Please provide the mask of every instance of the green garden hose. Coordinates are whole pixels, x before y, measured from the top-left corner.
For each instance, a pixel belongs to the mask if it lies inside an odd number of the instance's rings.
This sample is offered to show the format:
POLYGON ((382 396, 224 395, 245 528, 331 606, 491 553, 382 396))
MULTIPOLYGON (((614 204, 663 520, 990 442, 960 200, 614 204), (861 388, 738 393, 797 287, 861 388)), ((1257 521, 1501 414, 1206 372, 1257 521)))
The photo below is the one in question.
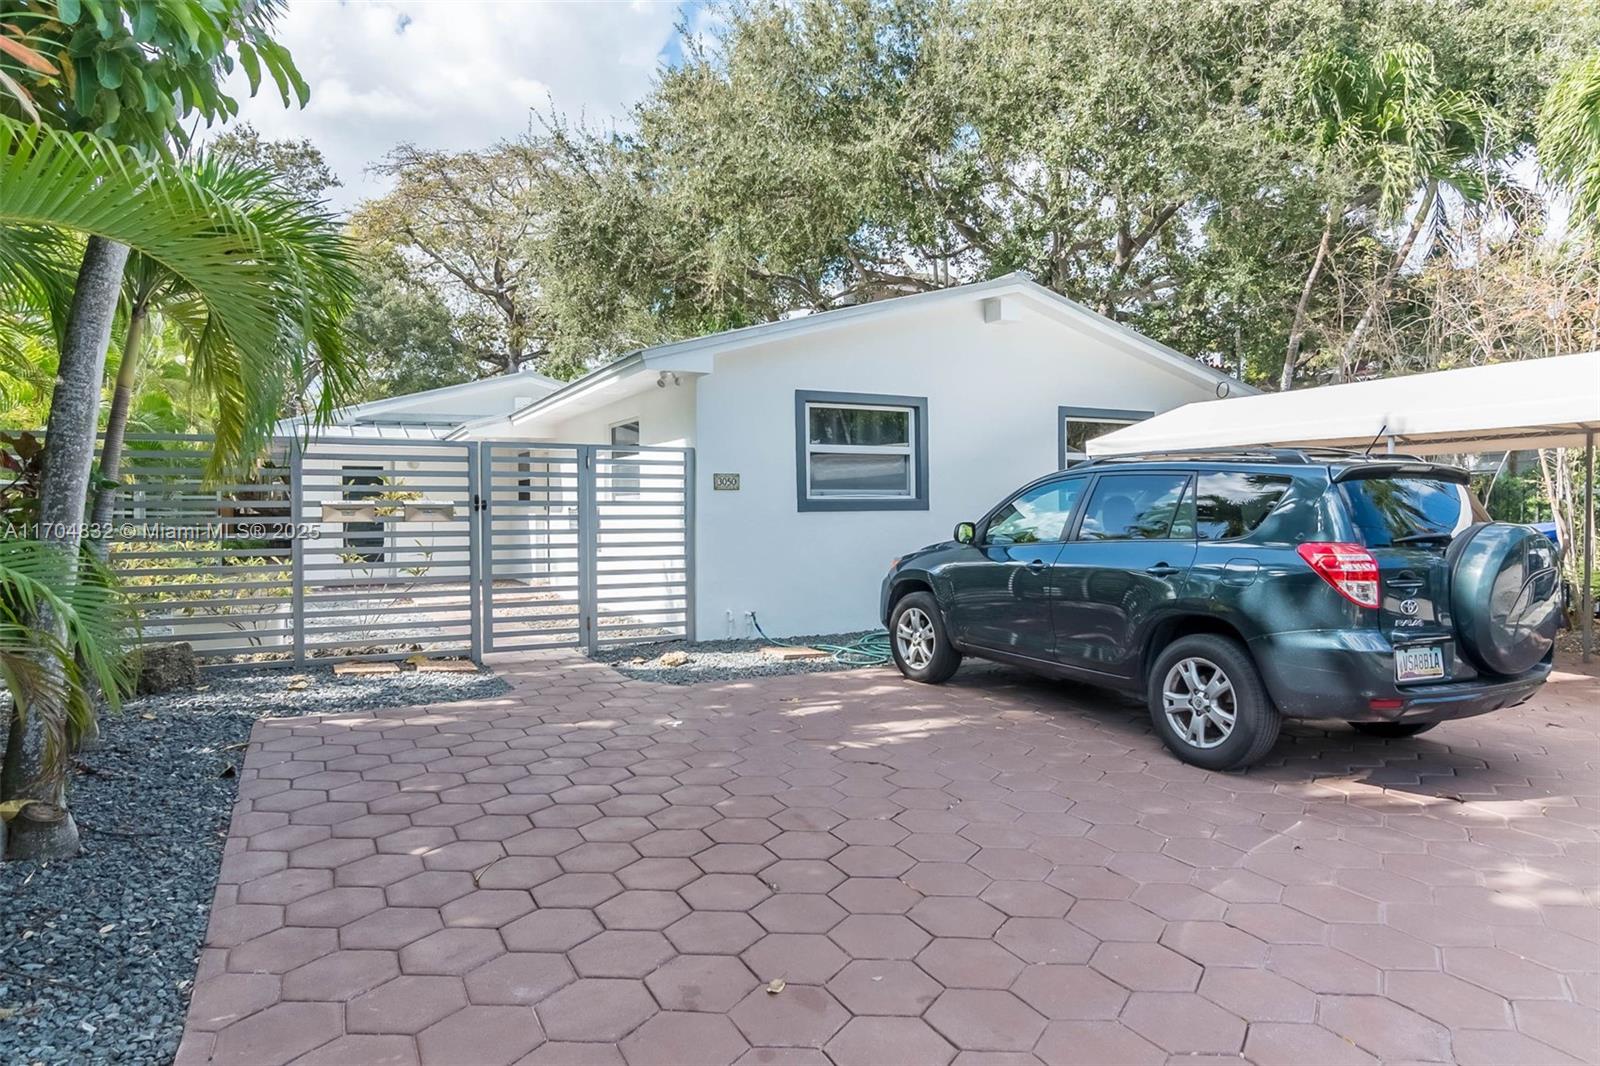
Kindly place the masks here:
POLYGON ((811 647, 830 654, 833 661, 841 665, 854 666, 887 665, 891 660, 890 636, 886 631, 871 632, 843 645, 820 643, 802 645, 773 638, 765 634, 752 611, 751 620, 757 633, 770 644, 785 647, 811 647))

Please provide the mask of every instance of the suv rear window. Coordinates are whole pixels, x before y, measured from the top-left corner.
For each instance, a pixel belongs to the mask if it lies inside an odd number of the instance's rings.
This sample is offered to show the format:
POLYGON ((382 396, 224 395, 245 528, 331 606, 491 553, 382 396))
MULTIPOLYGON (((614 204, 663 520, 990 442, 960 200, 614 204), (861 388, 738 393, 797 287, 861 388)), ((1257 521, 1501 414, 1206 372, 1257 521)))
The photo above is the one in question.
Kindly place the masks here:
POLYGON ((1425 477, 1350 479, 1341 483, 1340 487, 1360 542, 1369 547, 1386 547, 1404 538, 1436 533, 1455 533, 1476 521, 1488 520, 1466 486, 1455 482, 1425 477))
POLYGON ((1276 506, 1292 483, 1292 478, 1286 475, 1239 471, 1202 473, 1198 480, 1196 504, 1198 539, 1205 541, 1237 538, 1252 532, 1276 506))

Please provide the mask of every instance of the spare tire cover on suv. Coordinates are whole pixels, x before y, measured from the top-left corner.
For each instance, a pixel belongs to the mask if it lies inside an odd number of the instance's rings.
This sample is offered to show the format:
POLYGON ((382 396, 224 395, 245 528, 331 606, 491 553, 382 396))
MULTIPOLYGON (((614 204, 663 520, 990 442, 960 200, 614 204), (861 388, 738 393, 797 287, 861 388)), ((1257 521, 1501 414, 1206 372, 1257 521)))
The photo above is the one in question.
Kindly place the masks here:
POLYGON ((1452 540, 1445 558, 1450 571, 1451 607, 1461 649, 1482 669, 1498 675, 1518 675, 1542 661, 1553 645, 1559 621, 1561 585, 1553 545, 1546 537, 1529 527, 1505 523, 1482 523, 1467 528, 1452 540))

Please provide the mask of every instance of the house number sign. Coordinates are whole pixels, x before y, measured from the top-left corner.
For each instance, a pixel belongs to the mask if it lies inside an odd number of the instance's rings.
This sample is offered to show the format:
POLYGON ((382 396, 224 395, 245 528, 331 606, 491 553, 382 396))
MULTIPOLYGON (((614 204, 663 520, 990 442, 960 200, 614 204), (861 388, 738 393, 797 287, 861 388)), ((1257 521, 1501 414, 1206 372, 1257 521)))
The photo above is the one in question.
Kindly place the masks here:
POLYGON ((740 473, 713 473, 712 478, 714 491, 738 491, 740 487, 740 473))

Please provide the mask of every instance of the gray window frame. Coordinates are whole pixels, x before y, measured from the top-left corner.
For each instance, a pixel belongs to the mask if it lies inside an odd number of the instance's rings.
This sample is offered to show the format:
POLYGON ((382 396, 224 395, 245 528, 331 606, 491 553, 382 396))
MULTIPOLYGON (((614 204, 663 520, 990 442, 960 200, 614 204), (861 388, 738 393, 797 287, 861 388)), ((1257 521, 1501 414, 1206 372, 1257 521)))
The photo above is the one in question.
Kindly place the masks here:
POLYGON ((1154 411, 1114 409, 1068 406, 1059 406, 1058 410, 1057 425, 1058 447, 1058 469, 1068 469, 1067 452, 1067 420, 1094 421, 1119 421, 1133 424, 1153 417, 1154 411))
POLYGON ((887 511, 929 510, 927 397, 919 396, 804 390, 795 390, 795 447, 797 510, 801 512, 887 511), (817 498, 809 496, 807 480, 809 440, 806 409, 808 404, 844 406, 898 407, 912 410, 913 495, 900 497, 853 497, 817 498))

